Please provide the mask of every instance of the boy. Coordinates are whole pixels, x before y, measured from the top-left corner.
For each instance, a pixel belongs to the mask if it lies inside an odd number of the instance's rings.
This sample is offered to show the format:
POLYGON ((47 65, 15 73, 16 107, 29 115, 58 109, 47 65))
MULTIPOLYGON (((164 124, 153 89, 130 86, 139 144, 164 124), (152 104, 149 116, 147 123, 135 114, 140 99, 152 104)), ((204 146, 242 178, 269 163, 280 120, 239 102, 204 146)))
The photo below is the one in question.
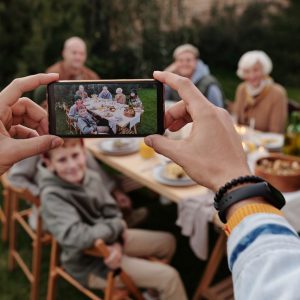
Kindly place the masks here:
POLYGON ((170 261, 175 249, 175 240, 170 234, 162 232, 155 232, 131 229, 127 230, 116 205, 108 190, 104 187, 98 174, 86 168, 86 161, 82 144, 75 139, 67 139, 62 147, 52 150, 44 155, 44 163, 46 167, 40 164, 38 176, 42 202, 41 211, 44 223, 47 229, 59 243, 62 249, 61 258, 62 265, 72 276, 88 287, 101 289, 105 287, 105 276, 108 268, 115 269, 121 266, 126 273, 130 276, 137 286, 158 291, 161 300, 183 300, 187 299, 183 285, 176 270, 165 264, 149 261, 138 257, 146 257, 153 256, 170 261), (109 245, 110 256, 105 260, 84 255, 83 250, 96 244, 100 238, 109 245))
MULTIPOLYGON (((96 122, 92 117, 87 111, 86 107, 83 105, 79 105, 77 108, 78 112, 77 125, 80 130, 82 134, 94 134, 105 133, 109 133, 109 126, 98 126, 96 122)), ((107 120, 106 123, 108 123, 107 120)))
POLYGON ((78 110, 77 108, 82 105, 83 105, 83 102, 81 96, 75 96, 74 99, 75 99, 75 103, 71 106, 68 114, 68 117, 72 120, 76 122, 78 118, 78 110))

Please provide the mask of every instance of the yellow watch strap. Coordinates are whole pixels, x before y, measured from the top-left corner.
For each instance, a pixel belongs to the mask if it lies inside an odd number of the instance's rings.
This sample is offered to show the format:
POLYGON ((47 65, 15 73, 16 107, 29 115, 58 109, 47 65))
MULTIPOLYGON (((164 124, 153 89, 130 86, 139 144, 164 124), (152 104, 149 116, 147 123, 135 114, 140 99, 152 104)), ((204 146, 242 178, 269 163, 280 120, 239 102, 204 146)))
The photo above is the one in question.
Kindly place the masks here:
POLYGON ((234 228, 246 217, 253 214, 260 213, 269 213, 276 214, 281 216, 283 215, 281 211, 275 207, 269 204, 259 203, 252 203, 241 207, 236 210, 225 225, 223 229, 227 236, 231 233, 234 228))

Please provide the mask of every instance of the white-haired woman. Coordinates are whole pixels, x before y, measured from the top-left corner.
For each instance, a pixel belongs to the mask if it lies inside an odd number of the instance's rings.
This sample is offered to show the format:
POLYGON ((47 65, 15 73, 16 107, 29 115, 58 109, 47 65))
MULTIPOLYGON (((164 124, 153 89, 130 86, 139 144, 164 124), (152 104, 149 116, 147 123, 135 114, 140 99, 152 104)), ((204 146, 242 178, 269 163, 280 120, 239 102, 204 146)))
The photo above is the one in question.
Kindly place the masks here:
POLYGON ((114 99, 117 103, 122 104, 126 104, 126 97, 124 93, 123 95, 123 92, 122 87, 121 89, 120 87, 116 89, 116 94, 114 99))
POLYGON ((238 65, 237 76, 244 80, 237 88, 234 106, 234 112, 238 119, 238 123, 247 125, 251 123, 251 119, 255 121, 255 129, 267 132, 276 132, 280 133, 284 132, 287 118, 288 103, 286 91, 283 87, 275 83, 269 75, 272 70, 272 62, 268 55, 265 52, 256 50, 247 52, 240 58, 238 65))

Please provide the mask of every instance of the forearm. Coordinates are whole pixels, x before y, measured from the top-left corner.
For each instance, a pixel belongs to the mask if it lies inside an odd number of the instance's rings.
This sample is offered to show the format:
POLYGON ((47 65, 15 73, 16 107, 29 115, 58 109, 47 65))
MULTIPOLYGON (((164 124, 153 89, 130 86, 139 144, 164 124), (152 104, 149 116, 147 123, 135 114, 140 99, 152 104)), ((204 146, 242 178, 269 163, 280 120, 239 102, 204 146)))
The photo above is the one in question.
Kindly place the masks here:
POLYGON ((297 234, 284 217, 274 214, 259 213, 248 216, 237 225, 229 236, 228 241, 228 263, 232 273, 234 285, 235 299, 295 299, 295 296, 298 292, 298 283, 300 276, 300 242, 297 234))

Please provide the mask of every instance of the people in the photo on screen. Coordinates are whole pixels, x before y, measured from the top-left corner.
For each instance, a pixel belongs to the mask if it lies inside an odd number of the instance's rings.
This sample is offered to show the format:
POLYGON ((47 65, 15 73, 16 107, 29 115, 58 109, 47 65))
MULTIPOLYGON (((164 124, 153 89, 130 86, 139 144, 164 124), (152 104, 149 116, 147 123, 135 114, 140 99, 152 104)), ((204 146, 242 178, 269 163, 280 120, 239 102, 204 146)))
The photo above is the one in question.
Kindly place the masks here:
POLYGON ((131 104, 133 106, 138 107, 142 106, 142 103, 137 93, 137 90, 136 89, 132 89, 130 93, 129 98, 128 104, 131 104))
POLYGON ((112 100, 112 95, 109 91, 107 87, 108 86, 103 86, 102 90, 99 94, 99 98, 101 99, 112 100))
POLYGON ((117 103, 122 104, 126 104, 126 96, 123 92, 122 87, 121 89, 120 87, 116 89, 116 94, 114 99, 117 103))
POLYGON ((75 96, 74 99, 75 99, 75 103, 71 106, 69 111, 68 116, 71 120, 77 121, 78 117, 78 107, 84 104, 83 103, 81 96, 75 96))
POLYGON ((80 96, 84 102, 85 101, 86 101, 88 97, 87 91, 86 93, 84 86, 83 85, 79 85, 79 89, 77 90, 75 94, 76 96, 80 96))
POLYGON ((97 123, 89 113, 84 105, 80 105, 78 108, 78 114, 77 125, 79 129, 82 134, 91 134, 108 133, 109 131, 109 126, 98 126, 97 123))

